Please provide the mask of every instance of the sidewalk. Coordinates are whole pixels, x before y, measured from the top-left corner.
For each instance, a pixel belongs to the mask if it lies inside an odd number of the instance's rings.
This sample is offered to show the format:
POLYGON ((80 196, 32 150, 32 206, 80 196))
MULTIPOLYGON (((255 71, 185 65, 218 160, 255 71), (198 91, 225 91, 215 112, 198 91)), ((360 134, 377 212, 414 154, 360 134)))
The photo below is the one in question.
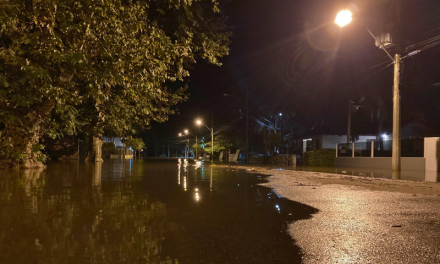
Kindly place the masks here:
POLYGON ((268 182, 262 185, 273 188, 274 192, 285 198, 317 208, 319 212, 309 219, 295 222, 288 224, 287 230, 296 243, 304 253, 303 262, 307 264, 334 263, 440 263, 440 183, 417 182, 372 178, 313 172, 286 170, 271 170, 267 168, 243 166, 217 165, 239 169, 244 169, 251 173, 269 175, 268 182))
POLYGON ((274 167, 265 166, 245 165, 217 164, 213 166, 226 167, 232 167, 236 169, 244 169, 251 173, 270 175, 273 177, 268 178, 271 183, 275 179, 281 178, 284 180, 290 179, 292 180, 285 183, 289 186, 302 186, 306 185, 311 186, 319 186, 332 184, 361 187, 367 189, 377 191, 399 192, 403 193, 421 195, 436 195, 440 196, 440 183, 428 182, 419 182, 403 180, 395 180, 379 178, 366 177, 320 172, 285 170, 274 170, 274 167))

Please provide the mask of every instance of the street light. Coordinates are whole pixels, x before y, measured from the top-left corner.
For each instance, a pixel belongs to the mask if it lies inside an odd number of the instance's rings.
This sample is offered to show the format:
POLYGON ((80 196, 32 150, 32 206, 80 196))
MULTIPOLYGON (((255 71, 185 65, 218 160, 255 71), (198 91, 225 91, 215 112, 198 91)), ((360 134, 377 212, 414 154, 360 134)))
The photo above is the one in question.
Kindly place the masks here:
MULTIPOLYGON (((382 42, 378 40, 370 30, 366 28, 369 33, 375 40, 379 44, 378 46, 390 57, 394 64, 394 74, 393 97, 393 127, 392 160, 392 171, 401 171, 401 144, 400 140, 401 136, 400 119, 400 92, 399 88, 400 74, 400 69, 401 57, 399 53, 398 55, 399 50, 397 50, 394 59, 388 52, 382 42)), ((339 12, 336 18, 335 22, 338 26, 342 27, 350 23, 352 16, 351 12, 347 10, 342 10, 344 11, 339 12)))
POLYGON ((196 123, 198 125, 203 125, 201 124, 205 125, 206 128, 211 132, 212 142, 212 152, 211 150, 212 154, 211 152, 212 158, 212 162, 214 162, 214 141, 213 126, 211 130, 206 124, 204 124, 201 120, 197 120, 196 123))
POLYGON ((242 106, 246 109, 246 138, 245 155, 245 161, 248 162, 248 134, 249 120, 248 97, 248 93, 246 89, 246 106, 243 105, 235 96, 228 94, 222 94, 226 97, 230 96, 231 97, 232 97, 242 106))
MULTIPOLYGON (((185 156, 186 158, 189 158, 189 150, 190 144, 189 137, 191 134, 194 138, 195 136, 196 143, 196 145, 198 141, 197 140, 197 135, 195 135, 191 133, 186 129, 185 131, 184 129, 184 132, 187 137, 188 143, 187 147, 188 149, 186 151, 185 156), (187 157, 187 153, 188 153, 188 157, 187 157)), ((179 137, 184 136, 182 133, 178 133, 179 137)), ((196 157, 197 155, 197 148, 196 150, 196 157)))
POLYGON ((348 10, 344 10, 339 12, 335 20, 335 22, 338 26, 343 27, 351 22, 352 18, 352 13, 348 10))
MULTIPOLYGON (((189 146, 189 135, 188 138, 188 142, 187 146, 185 150, 185 158, 188 158, 189 158, 189 155, 188 156, 188 157, 187 157, 189 146)), ((185 136, 181 133, 179 133, 178 136, 180 137, 185 136)), ((188 130, 185 130, 185 134, 189 133, 188 132, 188 130)))

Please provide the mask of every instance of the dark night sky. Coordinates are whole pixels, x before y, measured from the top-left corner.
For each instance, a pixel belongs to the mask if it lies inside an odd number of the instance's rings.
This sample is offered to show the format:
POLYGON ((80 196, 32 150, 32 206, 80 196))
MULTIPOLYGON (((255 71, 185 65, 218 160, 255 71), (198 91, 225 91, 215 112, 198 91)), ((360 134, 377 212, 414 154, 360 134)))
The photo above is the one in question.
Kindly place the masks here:
MULTIPOLYGON (((320 121, 331 125, 338 131, 345 131, 347 99, 364 97, 373 100, 378 94, 385 98, 386 107, 391 107, 391 97, 393 66, 383 69, 388 63, 363 71, 388 60, 386 54, 374 45, 374 41, 362 25, 366 25, 376 34, 384 30, 382 25, 390 21, 395 0, 364 0, 350 1, 327 0, 234 0, 225 7, 233 33, 229 56, 223 59, 223 67, 218 67, 198 62, 192 70, 189 85, 190 100, 179 105, 179 115, 171 116, 168 122, 154 125, 147 135, 165 139, 172 139, 185 128, 200 134, 207 133, 207 129, 197 129, 193 121, 199 117, 210 122, 210 115, 214 113, 214 128, 238 118, 240 105, 232 97, 223 97, 224 93, 234 94, 244 105, 246 88, 249 92, 249 104, 254 117, 258 113, 270 119, 271 113, 283 112, 289 120, 310 127, 320 121), (348 8, 356 12, 352 23, 341 29, 332 24, 337 11, 348 8)), ((440 124, 439 92, 429 84, 440 82, 440 45, 424 51, 415 57, 405 60, 402 94, 402 125, 412 121, 440 124)), ((440 35, 440 0, 402 0, 403 47, 440 35)))

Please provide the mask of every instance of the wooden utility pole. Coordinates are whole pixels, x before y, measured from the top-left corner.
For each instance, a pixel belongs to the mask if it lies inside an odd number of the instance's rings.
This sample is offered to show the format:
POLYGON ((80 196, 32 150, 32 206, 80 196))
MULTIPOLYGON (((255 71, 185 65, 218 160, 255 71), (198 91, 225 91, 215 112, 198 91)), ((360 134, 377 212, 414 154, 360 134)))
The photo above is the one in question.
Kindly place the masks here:
POLYGON ((394 36, 396 47, 396 52, 394 60, 394 74, 393 97, 393 132, 392 155, 392 171, 401 171, 401 120, 400 91, 399 87, 400 83, 401 58, 400 54, 401 50, 401 36, 400 32, 401 22, 401 0, 395 0, 395 21, 394 36))
POLYGON ((351 131, 351 124, 352 108, 352 101, 350 97, 348 104, 348 112, 347 129, 347 143, 350 143, 351 131))

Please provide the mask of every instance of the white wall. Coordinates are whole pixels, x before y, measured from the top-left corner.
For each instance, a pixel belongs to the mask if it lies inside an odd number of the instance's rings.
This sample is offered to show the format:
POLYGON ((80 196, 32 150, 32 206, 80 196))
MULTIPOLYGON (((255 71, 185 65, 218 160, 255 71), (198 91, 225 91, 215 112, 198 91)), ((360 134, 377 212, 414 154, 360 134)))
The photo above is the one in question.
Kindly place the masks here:
POLYGON ((425 165, 425 169, 428 171, 438 172, 439 170, 439 156, 438 158, 439 152, 440 138, 438 137, 428 137, 430 138, 425 138, 424 143, 424 149, 425 165))
POLYGON ((347 136, 345 135, 340 136, 336 135, 323 135, 322 138, 322 148, 328 148, 335 149, 337 143, 346 143, 347 136))
POLYGON ((359 136, 359 140, 355 141, 358 142, 367 142, 367 140, 376 140, 376 136, 359 136))
POLYGON ((123 146, 121 140, 121 138, 119 137, 114 137, 110 138, 106 137, 103 137, 103 141, 108 142, 114 142, 116 146, 117 147, 118 147, 122 148, 123 146))
MULTIPOLYGON (((336 144, 346 143, 347 137, 346 135, 340 135, 342 136, 336 135, 323 135, 322 138, 322 148, 329 148, 334 149, 336 148, 336 144)), ((359 140, 355 142, 357 142, 361 143, 362 142, 367 142, 367 140, 375 140, 376 138, 376 136, 359 136, 359 140)))

